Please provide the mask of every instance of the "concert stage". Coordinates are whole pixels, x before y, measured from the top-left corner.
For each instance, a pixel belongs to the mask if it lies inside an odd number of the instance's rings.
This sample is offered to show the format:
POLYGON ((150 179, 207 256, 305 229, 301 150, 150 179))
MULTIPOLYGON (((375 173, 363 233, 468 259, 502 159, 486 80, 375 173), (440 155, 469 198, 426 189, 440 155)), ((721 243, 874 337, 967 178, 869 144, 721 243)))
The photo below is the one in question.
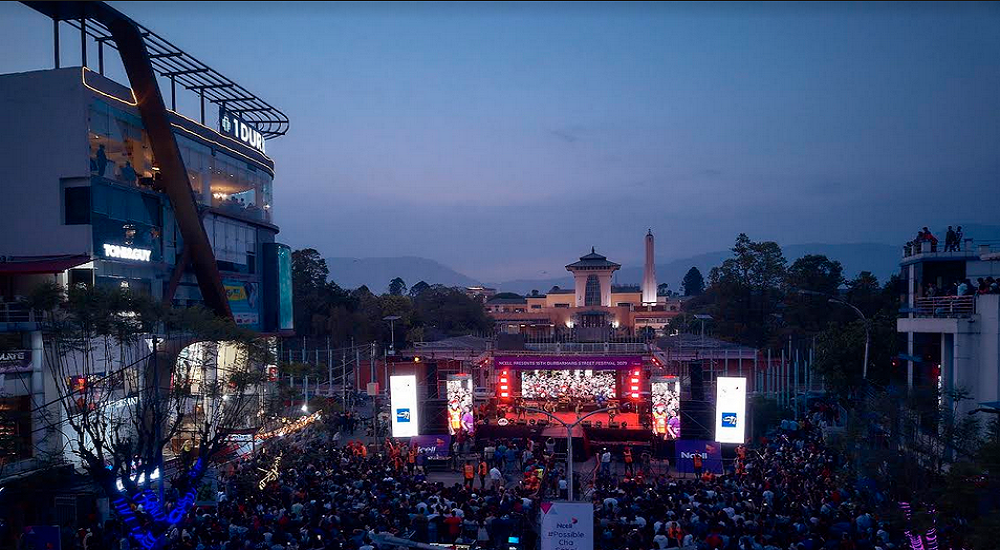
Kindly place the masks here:
MULTIPOLYGON (((607 412, 591 414, 581 425, 587 427, 635 429, 641 428, 639 414, 631 412, 627 413, 623 412, 615 414, 613 423, 611 417, 607 412)), ((504 417, 508 425, 519 424, 523 421, 528 425, 536 425, 543 422, 558 426, 558 424, 545 415, 539 413, 527 412, 522 415, 515 415, 509 414, 504 417)), ((558 411, 551 414, 568 424, 575 423, 581 416, 585 416, 587 412, 582 412, 580 416, 571 411, 562 412, 558 411)), ((498 419, 492 420, 499 425, 504 424, 498 419)))

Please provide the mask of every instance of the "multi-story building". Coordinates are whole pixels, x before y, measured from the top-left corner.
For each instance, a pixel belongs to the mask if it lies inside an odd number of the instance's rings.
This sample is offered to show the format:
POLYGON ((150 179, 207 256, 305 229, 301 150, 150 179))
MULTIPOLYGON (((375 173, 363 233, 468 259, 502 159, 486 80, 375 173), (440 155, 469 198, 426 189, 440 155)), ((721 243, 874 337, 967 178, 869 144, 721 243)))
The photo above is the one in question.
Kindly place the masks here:
MULTIPOLYGON (((179 307, 200 304, 248 329, 275 336, 292 330, 290 249, 277 241, 273 197, 276 165, 266 152, 265 140, 285 134, 289 122, 282 112, 151 31, 101 2, 32 3, 32 7, 55 21, 56 68, 0 76, 0 123, 7 129, 0 138, 4 159, 0 182, 4 195, 0 208, 0 462, 10 474, 49 447, 66 447, 55 438, 45 439, 41 416, 58 394, 47 371, 44 334, 21 300, 42 282, 127 289, 179 307), (58 33, 68 27, 80 31, 83 45, 81 65, 61 68, 58 33), (113 48, 120 52, 128 86, 105 76, 104 52, 113 48), (197 120, 176 111, 176 89, 192 91, 202 104, 197 120), (88 44, 98 49, 96 71, 87 60, 88 44), (206 122, 206 109, 219 126, 206 122)), ((187 355, 214 352, 219 365, 226 361, 224 345, 188 349, 187 355)))
POLYGON ((997 407, 1000 400, 1000 295, 994 292, 978 292, 980 279, 1000 278, 1000 243, 978 242, 970 239, 960 244, 957 250, 947 250, 929 242, 906 244, 901 262, 902 278, 907 284, 903 316, 897 320, 897 331, 906 336, 906 380, 910 388, 939 388, 946 403, 957 390, 966 391, 969 398, 958 404, 959 412, 964 413, 983 406, 997 407), (965 282, 962 295, 953 290, 965 282))

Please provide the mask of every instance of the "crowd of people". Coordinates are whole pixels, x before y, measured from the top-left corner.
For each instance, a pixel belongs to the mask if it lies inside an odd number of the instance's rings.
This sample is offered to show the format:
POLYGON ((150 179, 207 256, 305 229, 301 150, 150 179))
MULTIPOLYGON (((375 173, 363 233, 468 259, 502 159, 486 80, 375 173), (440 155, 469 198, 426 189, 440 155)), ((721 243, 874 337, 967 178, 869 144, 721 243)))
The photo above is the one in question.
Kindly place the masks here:
MULTIPOLYGON (((191 550, 374 550, 382 533, 421 542, 470 544, 480 548, 505 548, 509 535, 517 536, 527 550, 534 547, 540 500, 565 498, 568 481, 553 440, 480 441, 482 451, 459 465, 461 481, 448 483, 430 480, 423 451, 403 440, 365 444, 348 436, 341 443, 335 434, 352 427, 348 416, 332 416, 276 440, 248 458, 220 465, 218 506, 193 509, 175 526, 162 535, 172 548, 191 550)), ((839 459, 824 447, 820 428, 823 412, 816 413, 755 446, 742 447, 724 475, 703 474, 693 477, 649 470, 646 454, 633 465, 629 448, 623 458, 625 469, 600 467, 593 475, 578 473, 573 481, 578 500, 593 502, 596 550, 689 548, 720 550, 889 550, 903 547, 889 532, 879 511, 884 505, 879 495, 860 492, 837 476, 839 459)), ((79 550, 134 550, 138 546, 113 525, 80 533, 79 550)), ((598 462, 612 460, 608 454, 600 454, 598 462)))
POLYGON ((529 399, 536 398, 548 399, 564 397, 587 401, 593 401, 601 398, 610 399, 615 396, 616 381, 614 372, 606 371, 593 371, 589 376, 582 371, 560 370, 543 371, 526 371, 522 374, 521 385, 522 396, 529 399))
MULTIPOLYGON (((961 226, 957 226, 954 230, 952 226, 948 226, 945 236, 944 252, 957 251, 961 251, 964 241, 964 234, 961 226)), ((930 252, 937 252, 938 243, 939 241, 925 225, 918 233, 915 239, 908 244, 913 247, 912 250, 915 253, 921 251, 923 243, 928 243, 930 247, 930 252)))

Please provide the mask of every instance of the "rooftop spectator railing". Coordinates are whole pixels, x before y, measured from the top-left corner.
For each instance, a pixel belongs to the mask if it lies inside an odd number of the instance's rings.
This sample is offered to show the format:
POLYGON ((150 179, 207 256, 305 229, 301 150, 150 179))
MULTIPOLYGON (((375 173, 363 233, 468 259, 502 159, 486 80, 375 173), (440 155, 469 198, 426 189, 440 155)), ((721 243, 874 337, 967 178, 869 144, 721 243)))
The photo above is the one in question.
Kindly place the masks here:
POLYGON ((936 257, 980 257, 992 254, 1000 253, 1000 241, 976 241, 970 238, 966 238, 955 247, 949 248, 942 240, 935 243, 928 241, 905 243, 902 249, 902 254, 904 258, 922 255, 932 255, 936 257))
POLYGON ((915 317, 954 318, 965 318, 975 314, 975 305, 976 303, 974 294, 965 296, 951 296, 918 298, 915 302, 915 306, 912 312, 915 317))

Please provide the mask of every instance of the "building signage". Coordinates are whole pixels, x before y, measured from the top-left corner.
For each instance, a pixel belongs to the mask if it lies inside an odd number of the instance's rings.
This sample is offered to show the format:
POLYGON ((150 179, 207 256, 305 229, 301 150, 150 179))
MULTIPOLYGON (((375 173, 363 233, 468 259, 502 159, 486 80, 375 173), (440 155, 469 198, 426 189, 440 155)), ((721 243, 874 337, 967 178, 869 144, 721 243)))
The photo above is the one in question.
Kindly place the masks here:
POLYGON ((0 352, 0 373, 30 372, 32 370, 31 363, 32 352, 29 350, 10 350, 0 352))
POLYGON ((702 471, 717 474, 723 474, 721 447, 720 443, 704 440, 692 440, 678 439, 675 444, 675 465, 679 473, 694 473, 694 464, 693 459, 696 454, 702 458, 702 471))
POLYGON ((560 502, 541 502, 540 507, 542 513, 540 534, 541 544, 541 550, 593 550, 594 546, 593 514, 594 510, 592 503, 560 502))
POLYGON ((568 356, 497 356, 495 361, 498 368, 526 369, 571 369, 584 370, 607 369, 635 369, 642 368, 642 357, 638 355, 634 356, 568 356))
POLYGON ((417 384, 415 375, 397 375, 390 377, 390 399, 392 412, 391 417, 391 423, 392 437, 411 437, 419 435, 418 424, 417 384))
POLYGON ((119 245, 109 244, 104 244, 103 247, 105 256, 111 258, 142 261, 149 262, 152 252, 151 250, 142 249, 119 245))
POLYGON ((258 283, 232 280, 224 280, 223 282, 231 311, 237 325, 254 327, 259 324, 260 320, 258 309, 259 288, 258 283))
POLYGON ((248 146, 253 148, 262 153, 266 153, 264 136, 252 126, 247 123, 234 114, 223 109, 220 109, 220 132, 241 142, 248 146))
POLYGON ((746 413, 746 378, 738 377, 719 377, 716 382, 717 392, 715 426, 715 441, 722 443, 736 443, 741 444, 745 442, 746 413))

